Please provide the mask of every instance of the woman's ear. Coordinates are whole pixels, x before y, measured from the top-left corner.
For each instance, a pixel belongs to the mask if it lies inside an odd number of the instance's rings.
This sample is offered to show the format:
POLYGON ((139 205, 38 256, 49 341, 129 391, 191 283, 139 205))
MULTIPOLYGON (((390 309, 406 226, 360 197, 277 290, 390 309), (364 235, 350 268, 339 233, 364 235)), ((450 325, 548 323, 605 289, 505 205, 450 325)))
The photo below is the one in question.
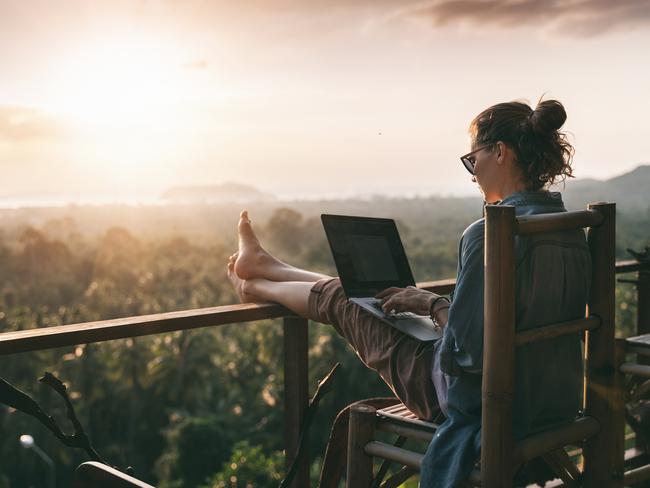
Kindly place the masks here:
POLYGON ((498 164, 502 164, 505 160, 506 152, 506 145, 502 142, 500 141, 495 144, 495 155, 498 164))

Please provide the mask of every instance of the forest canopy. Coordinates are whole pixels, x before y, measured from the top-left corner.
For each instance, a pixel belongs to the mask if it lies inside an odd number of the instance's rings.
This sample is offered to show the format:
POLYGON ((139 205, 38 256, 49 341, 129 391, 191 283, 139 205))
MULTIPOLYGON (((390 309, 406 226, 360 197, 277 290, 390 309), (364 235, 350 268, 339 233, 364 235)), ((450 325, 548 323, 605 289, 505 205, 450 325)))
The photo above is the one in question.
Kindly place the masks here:
MULTIPOLYGON (((138 477, 159 487, 232 486, 232 478, 258 486, 273 486, 283 475, 282 430, 282 340, 280 322, 271 320, 171 333, 3 357, 2 377, 33 395, 65 425, 64 404, 35 381, 47 369, 66 381, 80 418, 101 454, 118 467, 133 466, 138 477)), ((225 275, 225 262, 236 246, 235 228, 240 206, 231 203, 155 206, 79 206, 0 210, 0 331, 9 331, 235 303, 237 299, 225 275)), ((482 205, 478 199, 428 198, 259 203, 248 209, 268 250, 293 264, 335 275, 335 270, 319 219, 320 212, 395 217, 417 282, 455 277, 458 239, 466 226, 481 216, 482 205)), ((368 372, 330 326, 310 324, 310 384, 313 389, 335 362, 341 362, 345 373, 336 381, 334 393, 325 398, 309 440, 317 467, 335 414, 354 400, 391 393, 373 373, 368 372)), ((66 449, 34 420, 8 408, 0 407, 0 487, 41 486, 47 475, 46 466, 32 452, 19 448, 18 437, 27 432, 56 463, 58 484, 68 485, 75 465, 86 460, 82 453, 66 449)), ((629 212, 618 210, 617 256, 626 259, 626 247, 641 249, 650 239, 650 210, 629 212)), ((634 288, 622 283, 617 288, 618 326, 621 333, 631 332, 634 309, 634 288)))

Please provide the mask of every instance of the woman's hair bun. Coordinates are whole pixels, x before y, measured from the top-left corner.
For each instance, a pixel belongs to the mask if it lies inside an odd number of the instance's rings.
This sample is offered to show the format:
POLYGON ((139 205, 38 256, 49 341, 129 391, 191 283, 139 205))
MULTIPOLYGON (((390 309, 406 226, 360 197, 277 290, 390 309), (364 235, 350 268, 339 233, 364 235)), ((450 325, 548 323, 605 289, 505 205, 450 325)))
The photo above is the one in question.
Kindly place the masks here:
POLYGON ((560 129, 566 120, 567 116, 564 107, 559 101, 553 100, 546 100, 538 103, 535 109, 530 116, 530 122, 532 130, 536 133, 548 135, 560 129))

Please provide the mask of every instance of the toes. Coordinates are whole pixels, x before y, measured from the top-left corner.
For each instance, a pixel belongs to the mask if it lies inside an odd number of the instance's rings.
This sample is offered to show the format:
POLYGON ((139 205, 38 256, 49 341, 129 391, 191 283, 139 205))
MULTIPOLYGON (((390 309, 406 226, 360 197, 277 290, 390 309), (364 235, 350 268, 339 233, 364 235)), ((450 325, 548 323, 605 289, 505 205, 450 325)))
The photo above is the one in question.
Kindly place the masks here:
POLYGON ((247 211, 243 211, 240 216, 239 225, 238 223, 239 234, 241 238, 248 239, 253 239, 257 240, 252 228, 251 224, 251 220, 249 219, 247 211))

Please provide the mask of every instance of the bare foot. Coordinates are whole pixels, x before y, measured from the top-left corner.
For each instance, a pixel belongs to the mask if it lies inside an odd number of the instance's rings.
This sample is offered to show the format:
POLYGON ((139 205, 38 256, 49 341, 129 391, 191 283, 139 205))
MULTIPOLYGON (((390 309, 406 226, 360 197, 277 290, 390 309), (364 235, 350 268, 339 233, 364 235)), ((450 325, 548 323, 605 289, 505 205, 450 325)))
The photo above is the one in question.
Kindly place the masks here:
POLYGON ((239 278, 246 280, 257 278, 262 278, 273 279, 276 271, 289 267, 274 257, 263 248, 253 230, 251 224, 247 211, 242 211, 240 217, 238 226, 239 242, 239 251, 230 257, 231 262, 234 258, 234 271, 239 278))
POLYGON ((239 278, 235 272, 235 264, 234 260, 231 256, 227 269, 227 275, 231 282, 241 302, 242 303, 246 303, 259 302, 259 300, 253 295, 247 292, 247 284, 246 280, 239 278))

